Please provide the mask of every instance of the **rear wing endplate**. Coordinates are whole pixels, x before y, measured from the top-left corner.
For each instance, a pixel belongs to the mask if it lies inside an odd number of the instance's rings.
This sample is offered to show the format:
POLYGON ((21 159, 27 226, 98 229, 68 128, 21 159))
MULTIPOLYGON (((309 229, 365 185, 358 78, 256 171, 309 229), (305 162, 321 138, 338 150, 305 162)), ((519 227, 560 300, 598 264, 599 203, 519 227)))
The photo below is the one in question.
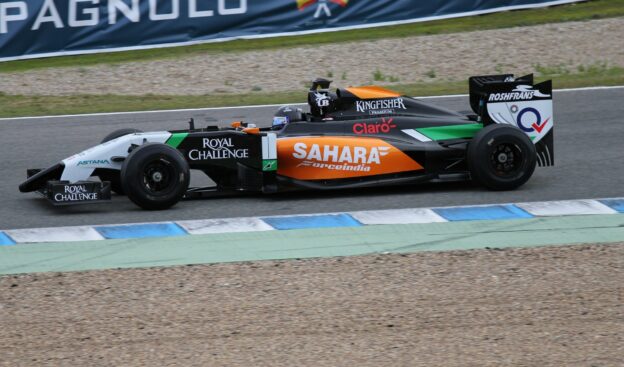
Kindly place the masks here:
POLYGON ((511 125, 520 129, 532 140, 536 147, 539 166, 549 166, 554 164, 553 128, 554 124, 552 101, 552 81, 550 80, 535 84, 532 74, 516 78, 513 74, 476 76, 469 78, 469 95, 471 108, 477 114, 479 122, 486 126, 494 123, 511 125))

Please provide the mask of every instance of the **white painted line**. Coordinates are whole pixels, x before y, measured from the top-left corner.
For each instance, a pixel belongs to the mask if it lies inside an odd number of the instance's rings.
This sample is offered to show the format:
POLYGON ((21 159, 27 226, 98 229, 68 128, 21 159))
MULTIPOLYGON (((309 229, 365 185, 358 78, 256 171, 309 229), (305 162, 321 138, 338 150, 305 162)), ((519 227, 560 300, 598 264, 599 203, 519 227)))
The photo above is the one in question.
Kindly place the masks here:
POLYGON ((620 89, 624 88, 624 86, 596 86, 592 87, 587 87, 571 88, 559 89, 555 89, 554 92, 572 92, 578 91, 599 90, 605 90, 616 89, 620 89))
POLYGON ((226 233, 265 231, 275 230, 274 228, 265 222, 258 218, 232 218, 228 219, 215 219, 199 220, 179 221, 175 222, 187 231, 190 235, 203 234, 226 233))
POLYGON ((160 113, 194 112, 221 110, 241 109, 248 108, 259 108, 278 107, 288 105, 296 106, 305 105, 305 103, 298 104, 277 104, 259 105, 239 106, 219 107, 201 108, 183 109, 161 110, 134 111, 126 112, 117 112, 99 113, 85 114, 63 115, 36 116, 8 118, 0 118, 0 121, 7 120, 43 119, 58 118, 90 117, 114 116, 119 115, 153 114, 160 113))
MULTIPOLYGON (((603 90, 620 89, 624 88, 624 86, 597 86, 593 87, 586 87, 574 88, 556 89, 552 91, 556 93, 565 92, 589 91, 598 90, 603 90)), ((430 96, 413 97, 419 99, 426 99, 447 98, 468 97, 470 94, 456 94, 452 95, 430 96)))
POLYGON ((434 99, 441 98, 439 99, 448 98, 455 98, 466 97, 470 95, 468 94, 451 94, 453 95, 449 95, 429 96, 415 96, 412 98, 419 99, 434 99))
POLYGON ((27 229, 8 230, 3 231, 18 243, 31 243, 54 242, 70 242, 81 241, 104 240, 104 237, 92 227, 86 226, 82 226, 78 227, 39 228, 27 229))
POLYGON ((399 209, 395 210, 363 211, 347 213, 357 220, 361 223, 367 225, 400 224, 428 223, 441 222, 447 222, 447 220, 430 209, 399 209))
MULTIPOLYGON (((306 106, 306 103, 293 103, 289 104, 275 104, 253 105, 237 106, 215 107, 183 109, 161 110, 155 110, 120 112, 97 113, 85 114, 34 116, 22 117, 0 118, 0 121, 12 121, 34 119, 72 118, 91 117, 113 116, 120 115, 154 114, 161 113, 196 112, 240 109, 277 107, 286 106, 306 106)), ((562 89, 553 90, 555 92, 567 92, 584 91, 601 90, 622 89, 624 86, 598 86, 594 87, 589 87, 562 89)), ((439 99, 448 98, 467 97, 469 94, 456 94, 452 95, 426 96, 416 96, 415 99, 439 99)))
POLYGON ((514 204, 517 206, 535 216, 556 216, 579 215, 604 214, 617 214, 618 212, 611 208, 595 200, 571 200, 567 201, 558 201, 540 202, 522 203, 514 204))

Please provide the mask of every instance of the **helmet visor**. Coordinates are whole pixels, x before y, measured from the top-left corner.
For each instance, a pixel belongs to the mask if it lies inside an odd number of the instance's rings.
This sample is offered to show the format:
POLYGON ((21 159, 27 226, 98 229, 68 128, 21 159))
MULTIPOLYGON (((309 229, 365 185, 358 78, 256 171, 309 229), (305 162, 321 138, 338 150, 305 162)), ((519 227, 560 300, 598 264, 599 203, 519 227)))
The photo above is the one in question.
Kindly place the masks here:
POLYGON ((288 117, 286 116, 275 116, 273 119, 273 126, 282 126, 288 123, 289 121, 288 117))

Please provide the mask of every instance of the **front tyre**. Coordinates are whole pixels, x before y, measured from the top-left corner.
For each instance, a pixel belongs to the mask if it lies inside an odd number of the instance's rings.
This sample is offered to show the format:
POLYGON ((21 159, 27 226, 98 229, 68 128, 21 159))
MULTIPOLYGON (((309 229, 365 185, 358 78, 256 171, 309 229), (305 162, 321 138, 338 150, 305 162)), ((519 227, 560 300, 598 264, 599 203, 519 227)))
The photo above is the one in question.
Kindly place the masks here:
POLYGON ((505 125, 494 124, 485 127, 475 135, 468 147, 467 158, 470 172, 473 180, 491 190, 512 190, 526 183, 533 173, 536 165, 536 153, 535 146, 525 133, 514 127, 505 125))
POLYGON ((130 200, 143 209, 152 210, 161 210, 169 208, 182 199, 188 188, 190 180, 189 166, 180 152, 173 148, 164 144, 154 143, 147 143, 133 150, 124 162, 121 172, 121 178, 122 188, 130 200))
MULTIPOLYGON (((120 195, 125 195, 121 183, 120 174, 120 170, 106 169, 101 169, 99 175, 100 181, 109 181, 111 185, 111 190, 116 193, 120 195)), ((107 142, 126 135, 137 133, 141 133, 142 131, 137 129, 131 128, 124 128, 113 131, 104 137, 100 144, 107 142)))

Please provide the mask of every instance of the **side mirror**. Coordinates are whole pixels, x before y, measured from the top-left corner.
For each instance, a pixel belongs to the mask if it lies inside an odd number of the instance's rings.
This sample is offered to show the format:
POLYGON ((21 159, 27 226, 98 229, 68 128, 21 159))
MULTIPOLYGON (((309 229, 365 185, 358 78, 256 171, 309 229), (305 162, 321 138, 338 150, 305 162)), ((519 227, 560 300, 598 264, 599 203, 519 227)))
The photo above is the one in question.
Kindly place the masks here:
POLYGON ((328 89, 333 81, 321 78, 317 78, 317 79, 313 81, 312 86, 310 89, 310 91, 315 91, 320 88, 323 89, 328 89))

